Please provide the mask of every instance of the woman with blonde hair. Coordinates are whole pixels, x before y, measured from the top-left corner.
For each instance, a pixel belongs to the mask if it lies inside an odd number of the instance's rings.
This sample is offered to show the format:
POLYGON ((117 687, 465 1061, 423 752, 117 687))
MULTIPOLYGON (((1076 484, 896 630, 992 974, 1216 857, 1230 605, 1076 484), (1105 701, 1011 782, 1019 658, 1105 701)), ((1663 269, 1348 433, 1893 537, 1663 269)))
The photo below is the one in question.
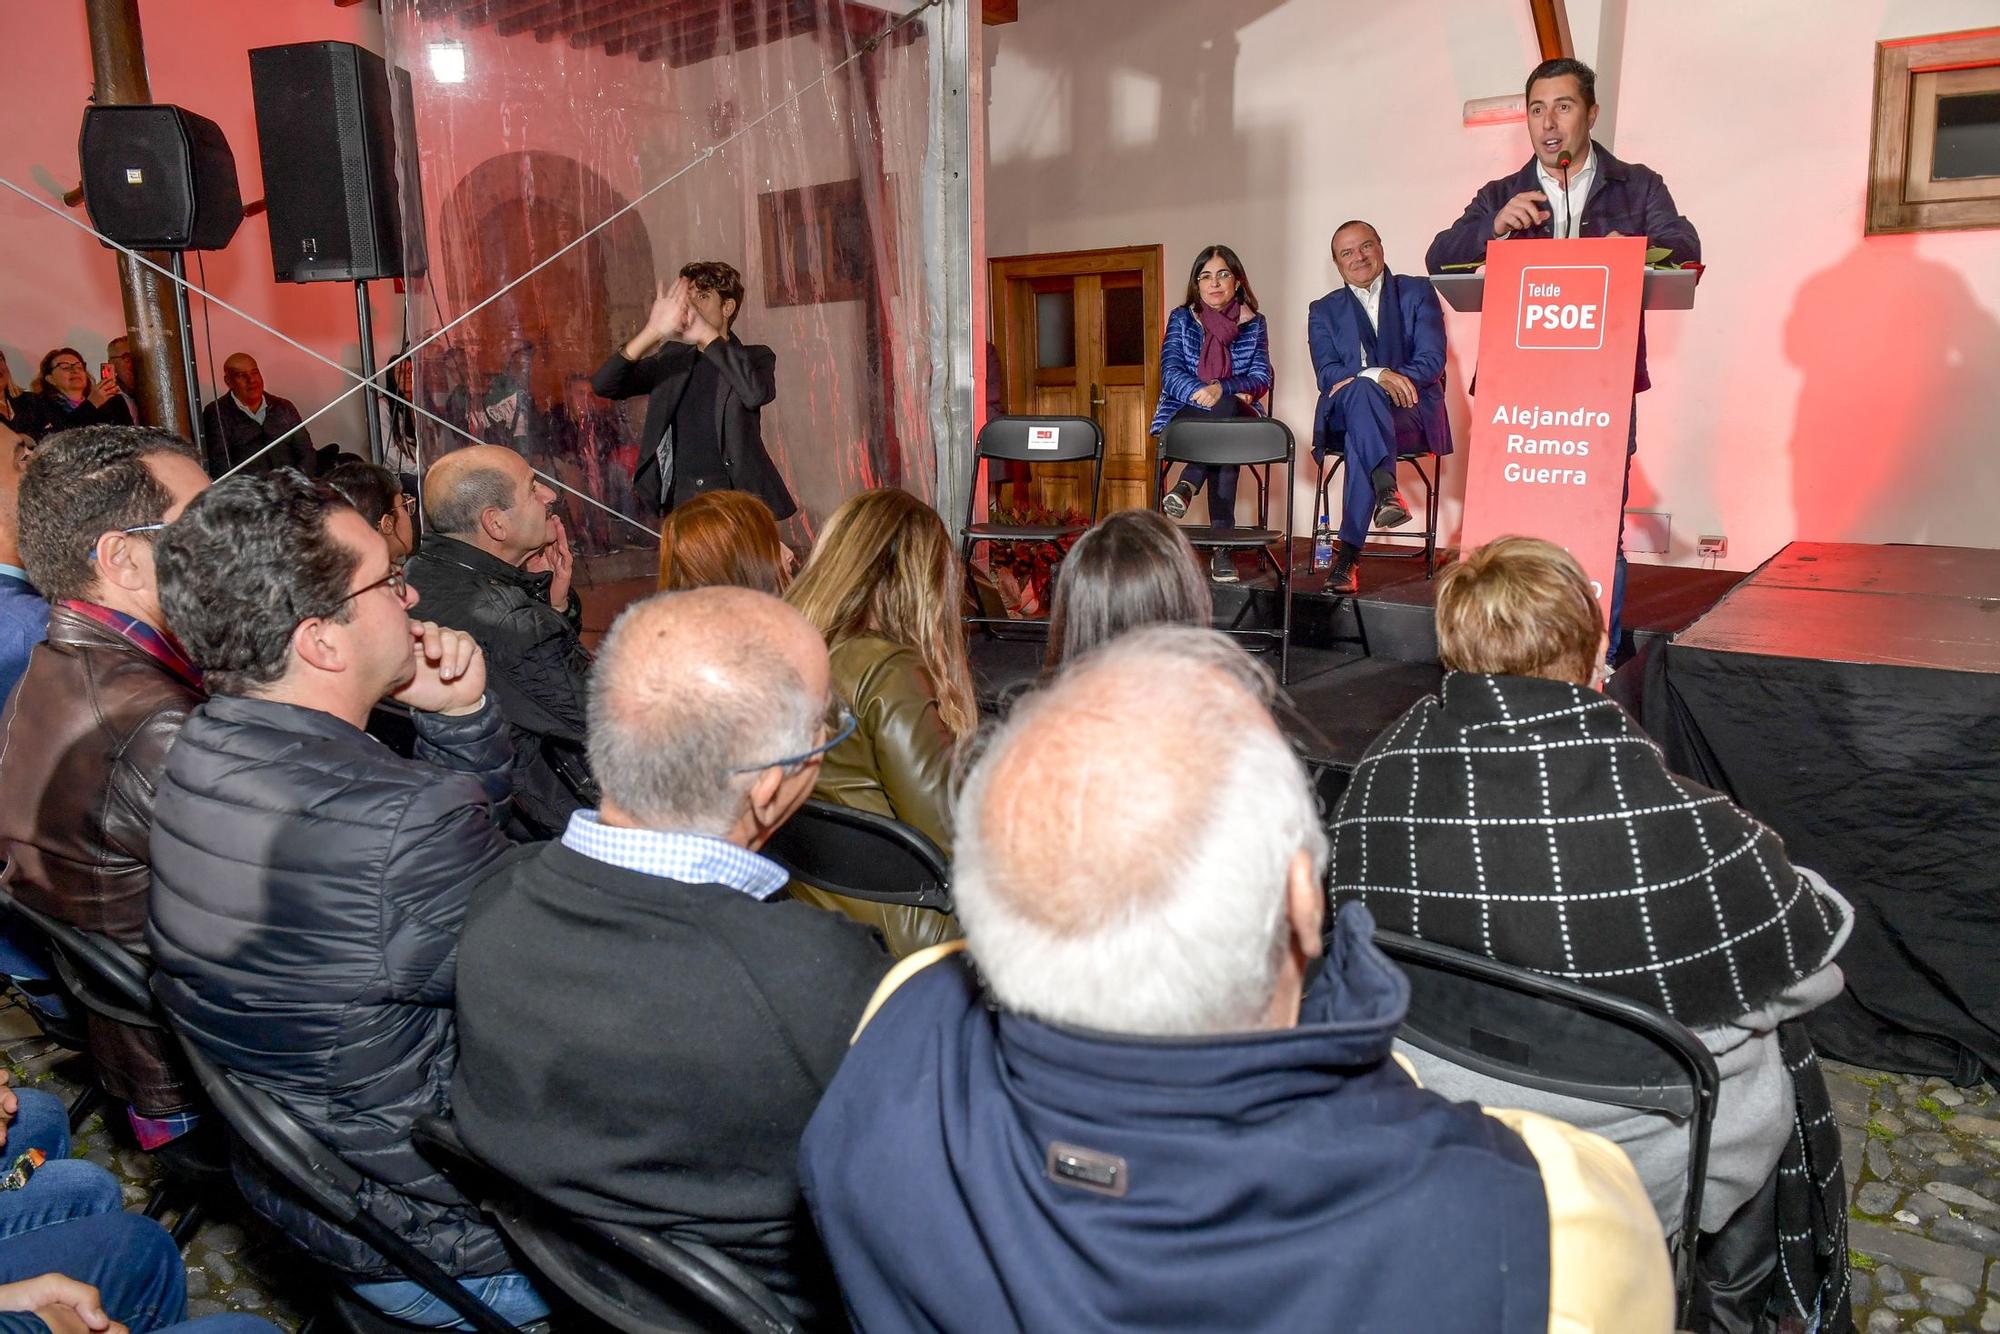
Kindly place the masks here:
MULTIPOLYGON (((893 818, 920 831, 948 853, 951 845, 949 792, 954 752, 978 722, 959 604, 964 569, 942 519, 920 500, 900 490, 874 490, 852 497, 837 509, 786 599, 828 640, 833 688, 858 720, 854 734, 826 754, 815 797, 893 818)), ((794 887, 794 895, 881 927, 898 956, 958 934, 956 924, 943 913, 847 900, 806 887, 794 887)))
POLYGON ((791 581, 795 558, 782 541, 773 512, 760 497, 741 491, 723 490, 702 493, 666 514, 661 533, 659 587, 663 592, 713 586, 737 586, 782 596, 791 581))

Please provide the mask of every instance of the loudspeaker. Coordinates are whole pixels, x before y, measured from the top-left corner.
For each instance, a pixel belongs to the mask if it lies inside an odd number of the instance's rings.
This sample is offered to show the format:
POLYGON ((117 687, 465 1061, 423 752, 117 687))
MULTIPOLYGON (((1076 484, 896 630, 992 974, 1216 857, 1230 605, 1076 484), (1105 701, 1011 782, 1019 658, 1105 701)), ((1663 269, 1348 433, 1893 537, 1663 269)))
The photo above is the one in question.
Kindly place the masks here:
MULTIPOLYGON (((380 56, 348 43, 325 41, 252 49, 249 54, 275 277, 290 282, 374 279, 420 273, 424 267, 420 234, 406 239, 400 179, 412 206, 410 217, 421 220, 413 143, 397 141, 389 71, 380 56)), ((406 132, 413 134, 413 109, 407 73, 396 70, 395 89, 406 132)))
POLYGON ((78 144, 86 206, 94 228, 113 241, 137 250, 212 250, 226 246, 244 217, 233 156, 221 129, 212 121, 172 104, 91 106, 86 111, 78 144))

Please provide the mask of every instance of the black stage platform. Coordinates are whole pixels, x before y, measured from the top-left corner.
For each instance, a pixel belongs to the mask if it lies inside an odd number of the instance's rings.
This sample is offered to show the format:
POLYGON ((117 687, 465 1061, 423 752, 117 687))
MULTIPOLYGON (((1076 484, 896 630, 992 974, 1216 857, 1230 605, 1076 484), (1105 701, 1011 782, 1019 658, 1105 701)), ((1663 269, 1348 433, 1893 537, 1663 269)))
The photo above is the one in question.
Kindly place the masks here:
POLYGON ((2000 881, 2000 550, 1794 543, 1773 557, 1661 652, 1647 674, 1642 718, 1677 770, 1725 792, 1782 834, 1795 861, 1819 870, 1856 906, 1857 927, 1840 960, 1849 991, 1809 1021, 1820 1049, 1859 1065, 1949 1076, 1962 1083, 2000 1072, 2000 881))
MULTIPOLYGON (((1315 769, 1323 796, 1331 802, 1374 737, 1418 699, 1435 692, 1440 681, 1434 623, 1434 582, 1426 578, 1421 561, 1365 555, 1360 566, 1361 596, 1330 601, 1320 594, 1325 575, 1307 570, 1309 547, 1300 541, 1289 689, 1293 718, 1280 719, 1315 769)), ((1634 565, 1628 578, 1626 649, 1641 655, 1697 619, 1743 577, 1743 573, 1634 565)), ((975 634, 972 643, 972 663, 982 706, 990 708, 1038 674, 1044 646, 1039 638, 1003 640, 975 634)), ((1239 561, 1246 583, 1215 586, 1217 626, 1276 624, 1278 597, 1268 569, 1252 579, 1253 561, 1239 561)))

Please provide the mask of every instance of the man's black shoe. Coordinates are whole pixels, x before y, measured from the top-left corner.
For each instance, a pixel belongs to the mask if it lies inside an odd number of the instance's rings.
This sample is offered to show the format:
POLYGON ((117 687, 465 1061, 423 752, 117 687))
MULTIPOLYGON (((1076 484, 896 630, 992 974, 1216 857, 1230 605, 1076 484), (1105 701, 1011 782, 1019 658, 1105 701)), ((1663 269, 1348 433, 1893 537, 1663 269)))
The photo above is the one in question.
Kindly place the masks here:
POLYGON ((1372 522, 1375 528, 1393 528, 1408 523, 1412 516, 1398 489, 1392 486, 1385 494, 1378 493, 1372 522))
POLYGON ((1332 598, 1358 595, 1358 572, 1355 560, 1344 557, 1336 560, 1329 572, 1322 590, 1323 595, 1332 598))

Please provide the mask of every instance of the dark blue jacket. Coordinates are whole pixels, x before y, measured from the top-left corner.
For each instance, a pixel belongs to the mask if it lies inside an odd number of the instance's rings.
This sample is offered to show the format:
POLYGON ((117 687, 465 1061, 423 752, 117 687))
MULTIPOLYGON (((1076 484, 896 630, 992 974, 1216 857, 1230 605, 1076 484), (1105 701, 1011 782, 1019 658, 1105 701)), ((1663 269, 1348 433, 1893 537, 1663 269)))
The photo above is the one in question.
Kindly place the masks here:
POLYGON ((1503 1334, 1547 1329, 1550 1265, 1548 1207, 1537 1162, 1517 1136, 1476 1109, 1423 1091, 1388 1057, 1408 1001, 1408 982, 1371 943, 1372 921, 1350 904, 1337 923, 1327 967, 1307 992, 1299 1027, 1193 1040, 1133 1039, 1060 1028, 990 1007, 970 968, 957 958, 922 969, 891 996, 858 1039, 810 1122, 800 1153, 803 1186, 858 1330, 893 1331, 1302 1330, 1503 1334), (1123 1160, 1122 1193, 1108 1194, 1052 1177, 1050 1160, 1060 1144, 1123 1160))
MULTIPOLYGON (((1590 191, 1581 208, 1577 230, 1582 237, 1602 237, 1612 232, 1645 237, 1649 246, 1669 249, 1671 262, 1700 261, 1700 240, 1692 223, 1680 214, 1661 176, 1643 164, 1621 162, 1593 140, 1591 153, 1597 165, 1590 191)), ((1515 194, 1542 189, 1533 158, 1516 173, 1484 184, 1456 223, 1436 235, 1425 257, 1428 270, 1434 274, 1451 265, 1484 262, 1494 216, 1515 194)), ((1650 388, 1642 318, 1635 386, 1635 393, 1650 388)), ((1551 221, 1499 239, 1551 237, 1551 221)))
POLYGON ((50 608, 32 584, 9 573, 0 572, 0 706, 4 704, 26 669, 31 649, 45 637, 50 608))
MULTIPOLYGON (((1159 436, 1174 414, 1191 404, 1191 395, 1205 385, 1197 373, 1204 333, 1200 322, 1189 307, 1181 306, 1169 312, 1161 356, 1161 396, 1148 434, 1159 436)), ((1230 346, 1232 373, 1219 381, 1224 394, 1246 393, 1256 396, 1268 395, 1274 377, 1268 351, 1268 325, 1261 313, 1242 323, 1230 346)))
MULTIPOLYGON (((1427 280, 1384 272, 1382 302, 1395 301, 1405 334, 1405 358, 1387 367, 1407 377, 1418 387, 1417 412, 1424 442, 1433 453, 1451 453, 1452 443, 1443 393, 1446 347, 1441 300, 1427 280)), ((1367 315, 1345 284, 1310 304, 1308 320, 1309 345, 1320 393, 1314 421, 1314 449, 1317 456, 1327 448, 1325 418, 1335 399, 1327 397, 1327 389, 1361 372, 1367 315)))

